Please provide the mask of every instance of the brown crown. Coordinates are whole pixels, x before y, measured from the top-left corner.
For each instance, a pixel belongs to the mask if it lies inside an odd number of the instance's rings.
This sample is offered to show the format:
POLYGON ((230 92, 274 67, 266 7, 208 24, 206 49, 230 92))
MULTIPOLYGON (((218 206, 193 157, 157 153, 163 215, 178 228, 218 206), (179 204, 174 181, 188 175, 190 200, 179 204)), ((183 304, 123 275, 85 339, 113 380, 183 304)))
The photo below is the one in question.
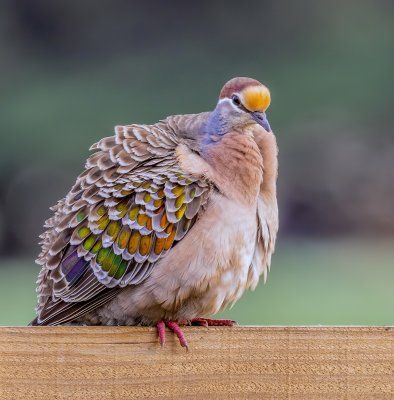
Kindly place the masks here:
POLYGON ((261 86, 262 84, 258 81, 254 79, 245 77, 237 77, 230 80, 225 84, 221 90, 219 97, 219 99, 228 98, 230 98, 233 93, 235 93, 240 92, 247 87, 252 86, 261 86))

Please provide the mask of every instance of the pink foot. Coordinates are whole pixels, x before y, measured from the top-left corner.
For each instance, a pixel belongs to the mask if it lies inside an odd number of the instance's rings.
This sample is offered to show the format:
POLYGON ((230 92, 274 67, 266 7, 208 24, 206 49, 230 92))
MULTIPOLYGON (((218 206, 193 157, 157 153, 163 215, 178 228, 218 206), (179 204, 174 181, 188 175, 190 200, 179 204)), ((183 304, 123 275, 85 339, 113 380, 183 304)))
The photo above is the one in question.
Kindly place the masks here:
POLYGON ((176 334, 182 347, 185 347, 188 352, 188 346, 187 341, 181 329, 177 323, 173 321, 163 320, 158 322, 156 326, 159 338, 160 344, 163 347, 166 340, 166 336, 165 329, 166 325, 172 332, 176 334))
POLYGON ((191 325, 202 326, 207 326, 205 327, 212 326, 232 326, 236 324, 236 321, 230 320, 219 320, 204 318, 196 318, 191 320, 191 325))
POLYGON ((163 347, 165 343, 166 339, 165 329, 165 325, 164 321, 159 321, 156 326, 158 334, 161 347, 163 347))

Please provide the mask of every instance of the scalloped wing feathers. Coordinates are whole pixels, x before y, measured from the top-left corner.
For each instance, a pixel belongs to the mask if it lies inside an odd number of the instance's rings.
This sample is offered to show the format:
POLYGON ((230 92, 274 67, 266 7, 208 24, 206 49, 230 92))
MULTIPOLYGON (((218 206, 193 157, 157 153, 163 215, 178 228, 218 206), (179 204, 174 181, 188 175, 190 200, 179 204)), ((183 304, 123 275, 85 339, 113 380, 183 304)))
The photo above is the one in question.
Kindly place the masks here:
POLYGON ((153 125, 116 126, 114 136, 102 139, 90 148, 97 151, 88 158, 85 171, 80 175, 68 195, 53 207, 54 215, 45 222, 46 232, 41 235, 42 251, 37 261, 43 267, 37 280, 39 297, 37 309, 39 324, 52 324, 70 321, 98 307, 115 296, 122 287, 138 284, 148 277, 157 261, 185 236, 203 210, 211 189, 208 183, 184 173, 178 164, 174 152, 181 139, 175 132, 174 125, 169 120, 153 125))

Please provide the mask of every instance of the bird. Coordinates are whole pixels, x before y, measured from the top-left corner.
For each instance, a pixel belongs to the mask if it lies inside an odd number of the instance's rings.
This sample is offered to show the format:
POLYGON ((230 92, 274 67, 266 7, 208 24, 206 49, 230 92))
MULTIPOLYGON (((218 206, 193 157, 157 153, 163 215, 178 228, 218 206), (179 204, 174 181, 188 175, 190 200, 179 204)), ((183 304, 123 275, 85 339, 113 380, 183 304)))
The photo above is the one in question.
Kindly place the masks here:
POLYGON ((228 81, 220 91, 218 101, 213 110, 196 114, 172 115, 152 125, 139 124, 121 125, 115 127, 113 136, 106 137, 91 146, 92 153, 88 158, 84 169, 67 195, 51 208, 54 214, 44 223, 45 231, 40 237, 41 253, 36 261, 41 267, 37 282, 38 299, 35 318, 29 325, 122 325, 156 326, 161 346, 166 342, 166 327, 177 336, 181 345, 188 350, 188 342, 182 330, 182 325, 233 325, 234 321, 207 318, 235 303, 247 289, 254 289, 262 275, 267 278, 278 230, 277 182, 278 168, 278 147, 266 115, 271 99, 269 89, 257 80, 238 76, 228 81))

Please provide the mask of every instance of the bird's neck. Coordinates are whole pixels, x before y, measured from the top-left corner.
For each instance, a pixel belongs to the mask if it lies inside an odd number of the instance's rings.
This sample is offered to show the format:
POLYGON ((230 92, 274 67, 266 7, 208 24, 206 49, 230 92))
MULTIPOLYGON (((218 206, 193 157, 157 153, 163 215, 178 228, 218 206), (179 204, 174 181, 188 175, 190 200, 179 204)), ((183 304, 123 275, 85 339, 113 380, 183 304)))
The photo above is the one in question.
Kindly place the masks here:
POLYGON ((262 158, 259 150, 252 136, 246 133, 235 132, 231 132, 226 134, 217 142, 207 146, 202 156, 211 167, 215 176, 213 180, 217 185, 219 189, 226 197, 234 199, 243 203, 252 204, 256 201, 259 192, 262 179, 262 158))
POLYGON ((207 144, 218 141, 219 138, 229 131, 228 121, 223 115, 218 105, 210 114, 203 128, 204 136, 204 140, 207 144))

